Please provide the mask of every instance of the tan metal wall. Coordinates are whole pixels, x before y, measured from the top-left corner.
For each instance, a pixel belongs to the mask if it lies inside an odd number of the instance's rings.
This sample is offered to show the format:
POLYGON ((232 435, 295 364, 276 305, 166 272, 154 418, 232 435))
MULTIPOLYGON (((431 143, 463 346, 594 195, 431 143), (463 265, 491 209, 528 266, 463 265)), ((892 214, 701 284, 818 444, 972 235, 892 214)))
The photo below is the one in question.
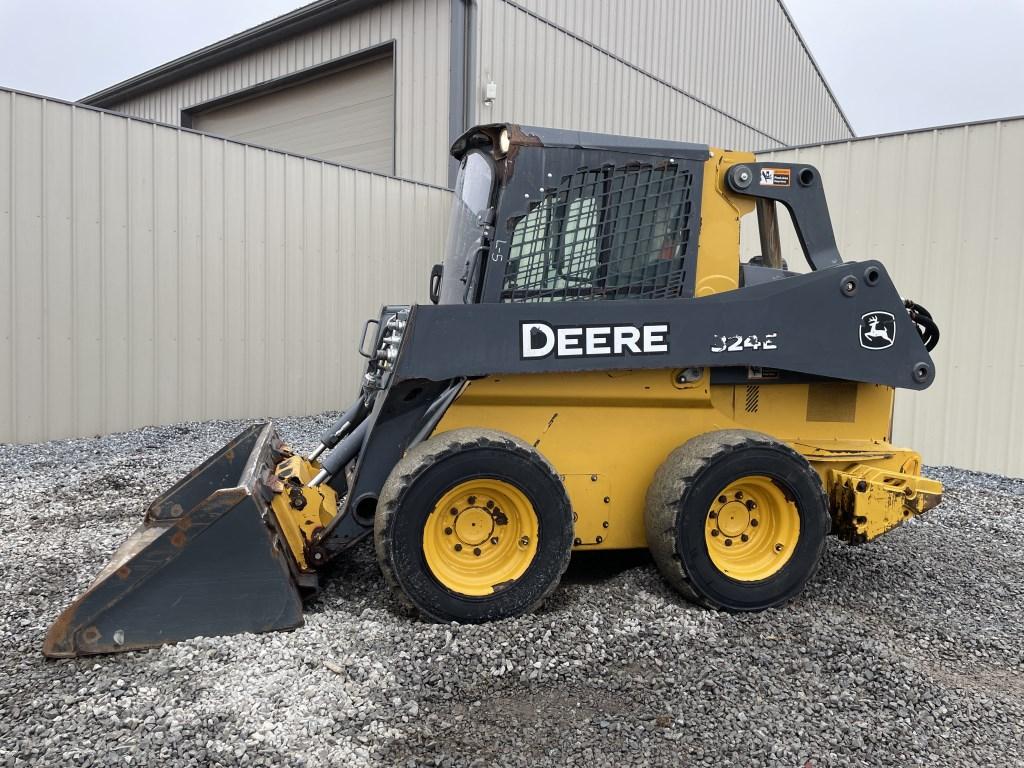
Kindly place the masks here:
MULTIPOLYGON (((936 383, 923 393, 898 393, 893 437, 921 451, 926 461, 1024 477, 1024 283, 1024 188, 1019 181, 1024 164, 1024 118, 910 133, 772 153, 761 157, 812 163, 821 170, 840 250, 845 260, 879 259, 887 266, 903 296, 919 300, 931 310, 941 328, 941 341, 933 354, 937 372, 936 383)), ((790 226, 784 227, 784 247, 792 264, 800 250, 790 226)), ((756 229, 743 230, 744 249, 749 255, 757 250, 756 229)))
POLYGON ((481 35, 479 49, 479 87, 491 80, 497 84, 497 99, 491 107, 478 106, 478 122, 515 121, 539 125, 702 142, 742 149, 758 149, 851 137, 852 133, 779 1, 770 0, 479 0, 481 35))
POLYGON ((22 442, 106 433, 143 425, 201 419, 313 413, 344 406, 356 393, 363 361, 354 351, 362 321, 377 312, 382 301, 424 300, 429 265, 438 260, 447 224, 449 191, 240 144, 51 100, 0 90, 0 442, 22 442))
POLYGON ((250 53, 111 107, 116 111, 178 126, 182 110, 391 41, 395 41, 396 117, 395 167, 398 176, 446 186, 448 178, 449 115, 448 110, 450 0, 392 0, 366 9, 290 39, 250 53))

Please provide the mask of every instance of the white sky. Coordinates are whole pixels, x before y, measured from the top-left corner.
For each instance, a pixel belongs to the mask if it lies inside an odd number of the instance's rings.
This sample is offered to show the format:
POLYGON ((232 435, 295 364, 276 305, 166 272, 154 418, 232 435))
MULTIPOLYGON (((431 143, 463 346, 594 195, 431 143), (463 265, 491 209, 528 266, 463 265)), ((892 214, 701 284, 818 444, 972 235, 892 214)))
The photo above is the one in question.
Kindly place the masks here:
MULTIPOLYGON (((1024 114, 1024 0, 785 0, 858 135, 951 123, 1024 114)), ((73 101, 128 77, 297 7, 301 0, 0 0, 0 85, 73 101)), ((750 2, 754 0, 717 0, 721 2, 750 2)))
POLYGON ((1024 0, 784 0, 858 136, 991 118, 1024 115, 1024 0))

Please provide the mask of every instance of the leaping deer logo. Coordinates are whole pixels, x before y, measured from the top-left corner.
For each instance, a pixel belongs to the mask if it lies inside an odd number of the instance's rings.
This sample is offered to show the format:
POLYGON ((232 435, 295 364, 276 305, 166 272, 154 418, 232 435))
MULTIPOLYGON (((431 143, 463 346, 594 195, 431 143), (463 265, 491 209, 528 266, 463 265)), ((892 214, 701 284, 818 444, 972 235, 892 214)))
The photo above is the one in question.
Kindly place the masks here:
POLYGON ((861 343, 865 348, 874 349, 884 349, 893 345, 895 330, 895 319, 891 313, 878 311, 863 315, 861 319, 861 343))
POLYGON ((892 341, 887 330, 879 327, 879 320, 877 316, 872 316, 867 319, 870 326, 869 330, 865 332, 865 338, 879 338, 891 343, 892 341))

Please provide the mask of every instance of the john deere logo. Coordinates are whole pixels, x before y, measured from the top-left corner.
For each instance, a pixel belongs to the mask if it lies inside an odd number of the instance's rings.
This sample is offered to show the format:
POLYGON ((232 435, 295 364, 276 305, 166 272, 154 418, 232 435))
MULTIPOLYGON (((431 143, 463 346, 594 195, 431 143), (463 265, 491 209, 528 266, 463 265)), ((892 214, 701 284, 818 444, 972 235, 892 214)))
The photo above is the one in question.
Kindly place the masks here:
POLYGON ((862 347, 874 350, 879 350, 891 347, 894 343, 896 327, 894 316, 890 313, 882 311, 875 311, 863 315, 860 324, 860 342, 862 347))
POLYGON ((553 355, 557 358, 576 357, 602 357, 667 353, 669 349, 669 325, 665 323, 637 325, 629 324, 598 326, 554 326, 544 322, 522 322, 520 330, 521 350, 521 359, 539 359, 553 355))

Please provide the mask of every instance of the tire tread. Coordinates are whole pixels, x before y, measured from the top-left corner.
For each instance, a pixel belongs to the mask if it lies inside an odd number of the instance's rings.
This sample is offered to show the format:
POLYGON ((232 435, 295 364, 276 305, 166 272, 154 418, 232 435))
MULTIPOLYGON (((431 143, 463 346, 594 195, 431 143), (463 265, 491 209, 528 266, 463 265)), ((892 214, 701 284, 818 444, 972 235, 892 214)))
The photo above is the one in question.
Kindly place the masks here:
MULTIPOLYGON (((807 461, 790 447, 765 434, 749 430, 731 429, 705 433, 693 438, 671 452, 656 472, 647 493, 645 509, 645 526, 650 552, 662 576, 688 601, 721 611, 724 606, 702 594, 694 587, 682 559, 677 552, 677 521, 680 503, 687 490, 707 467, 729 454, 755 445, 781 447, 798 457, 805 466, 807 461)), ((812 579, 820 566, 824 543, 822 538, 815 557, 815 563, 808 579, 812 579)), ((821 484, 813 470, 808 464, 805 469, 815 476, 815 483, 821 484)), ((827 510, 827 502, 822 488, 823 508, 827 510)), ((789 602, 795 595, 779 603, 789 602)))
MULTIPOLYGON (((374 522, 374 543, 378 562, 387 584, 399 607, 405 614, 433 620, 445 620, 426 613, 411 600, 403 589, 391 563, 393 518, 400 513, 401 501, 405 493, 425 471, 439 461, 468 449, 483 447, 500 448, 538 463, 561 485, 561 479, 547 460, 529 444, 513 435, 495 430, 476 428, 459 428, 432 437, 411 448, 395 466, 385 482, 380 495, 374 522)), ((557 587, 569 564, 571 550, 569 546, 557 568, 557 574, 540 597, 529 606, 525 612, 538 610, 557 587)))

